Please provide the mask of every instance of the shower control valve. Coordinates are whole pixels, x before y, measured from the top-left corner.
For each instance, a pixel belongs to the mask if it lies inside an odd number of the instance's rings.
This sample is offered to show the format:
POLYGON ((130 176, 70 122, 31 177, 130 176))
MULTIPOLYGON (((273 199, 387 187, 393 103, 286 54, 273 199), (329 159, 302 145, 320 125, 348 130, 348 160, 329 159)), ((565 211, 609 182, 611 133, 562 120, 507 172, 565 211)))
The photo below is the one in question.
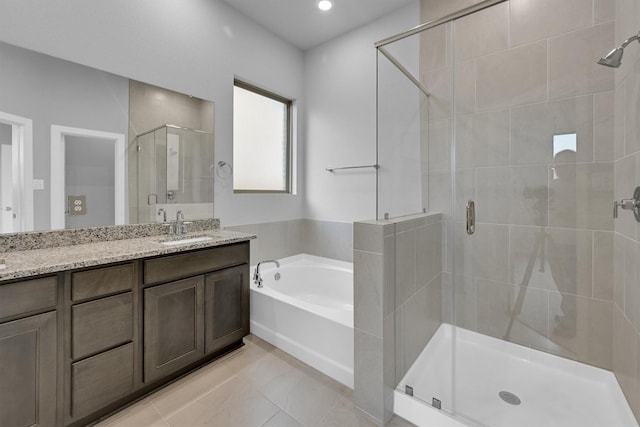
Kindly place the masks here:
POLYGON ((640 186, 635 189, 632 199, 623 199, 619 201, 614 201, 613 214, 614 218, 618 218, 618 209, 619 207, 625 210, 632 210, 637 221, 640 222, 640 186))

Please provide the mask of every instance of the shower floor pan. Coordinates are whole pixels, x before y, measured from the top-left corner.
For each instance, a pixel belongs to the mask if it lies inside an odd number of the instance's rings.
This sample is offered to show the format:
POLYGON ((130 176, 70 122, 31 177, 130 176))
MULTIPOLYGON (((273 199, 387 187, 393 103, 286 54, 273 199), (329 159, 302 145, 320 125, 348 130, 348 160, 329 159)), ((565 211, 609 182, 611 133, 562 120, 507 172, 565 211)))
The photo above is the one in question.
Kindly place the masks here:
POLYGON ((453 398, 451 383, 453 325, 443 324, 408 371, 395 392, 394 412, 419 426, 432 426, 549 427, 591 427, 638 426, 634 417, 613 374, 605 370, 459 328, 455 331, 457 344, 455 372, 456 384, 456 417, 451 417, 453 398), (433 398, 440 400, 442 410, 435 409, 431 404, 433 398), (412 389, 413 398, 406 393, 406 385, 412 389))

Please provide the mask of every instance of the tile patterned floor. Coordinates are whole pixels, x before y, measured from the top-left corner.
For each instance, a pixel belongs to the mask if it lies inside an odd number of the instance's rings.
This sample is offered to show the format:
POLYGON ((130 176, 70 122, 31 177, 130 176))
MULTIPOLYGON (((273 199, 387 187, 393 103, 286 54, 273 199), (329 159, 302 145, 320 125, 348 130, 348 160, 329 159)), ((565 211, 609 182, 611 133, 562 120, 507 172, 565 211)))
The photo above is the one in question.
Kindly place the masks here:
MULTIPOLYGON (((252 335, 245 338, 246 346, 206 366, 149 396, 98 424, 99 427, 184 427, 207 426, 236 427, 326 427, 367 427, 377 425, 354 408, 351 390, 262 340, 252 335)), ((407 427, 413 425, 395 416, 388 425, 394 427, 407 427)))

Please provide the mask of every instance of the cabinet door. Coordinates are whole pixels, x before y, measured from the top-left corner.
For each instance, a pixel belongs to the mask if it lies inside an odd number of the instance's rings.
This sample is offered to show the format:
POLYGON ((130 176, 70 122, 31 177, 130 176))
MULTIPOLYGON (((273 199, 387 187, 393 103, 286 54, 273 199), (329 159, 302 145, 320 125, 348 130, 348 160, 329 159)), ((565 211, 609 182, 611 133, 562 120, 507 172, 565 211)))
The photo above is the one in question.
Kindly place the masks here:
POLYGON ((0 325, 0 426, 22 427, 27 426, 54 426, 56 421, 56 356, 57 352, 56 339, 56 312, 51 312, 6 323, 0 325))
POLYGON ((248 263, 205 275, 205 338, 205 348, 207 353, 211 353, 237 341, 249 333, 249 270, 248 263))
POLYGON ((145 382, 149 383, 154 380, 165 376, 201 358, 204 354, 203 306, 204 300, 204 276, 195 277, 144 289, 144 364, 145 382))

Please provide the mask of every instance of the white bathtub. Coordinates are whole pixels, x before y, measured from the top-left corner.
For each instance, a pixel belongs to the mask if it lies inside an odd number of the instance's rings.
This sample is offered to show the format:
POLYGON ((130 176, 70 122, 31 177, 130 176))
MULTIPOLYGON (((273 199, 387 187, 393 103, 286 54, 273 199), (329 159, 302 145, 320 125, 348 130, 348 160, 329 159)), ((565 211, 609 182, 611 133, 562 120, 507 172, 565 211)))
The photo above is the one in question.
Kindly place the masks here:
MULTIPOLYGON (((280 269, 271 263, 261 266, 261 275, 264 281, 261 289, 251 281, 251 332, 266 341, 351 388, 353 388, 354 337, 353 332, 353 268, 351 263, 313 256, 305 254, 280 259, 280 269), (275 279, 275 273, 280 273, 280 280, 275 279)), ((255 266, 250 270, 253 275, 255 266)))

